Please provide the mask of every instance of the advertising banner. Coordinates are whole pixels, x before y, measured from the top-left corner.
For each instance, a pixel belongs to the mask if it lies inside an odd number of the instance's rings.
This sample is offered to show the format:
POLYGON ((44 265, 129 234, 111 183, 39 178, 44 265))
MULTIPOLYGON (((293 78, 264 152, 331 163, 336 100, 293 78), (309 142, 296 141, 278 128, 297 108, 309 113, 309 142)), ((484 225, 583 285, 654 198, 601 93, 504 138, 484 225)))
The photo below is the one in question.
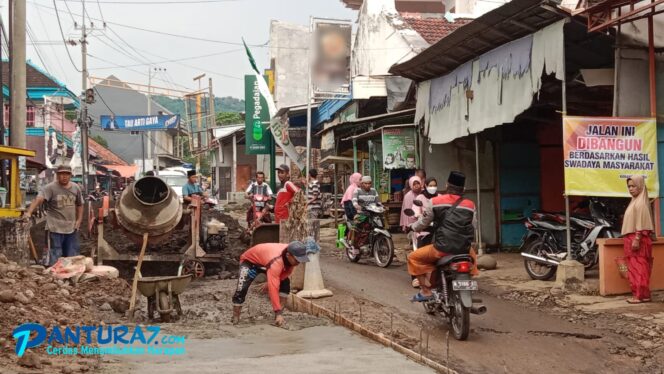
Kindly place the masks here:
POLYGON ((416 169, 419 163, 418 154, 416 147, 416 135, 414 127, 404 127, 400 128, 382 128, 382 145, 383 165, 384 169, 416 169))
POLYGON ((618 197, 629 197, 625 180, 632 175, 644 175, 650 198, 659 196, 659 186, 657 170, 657 145, 656 122, 653 118, 580 117, 579 117, 563 117, 563 134, 565 189, 567 195, 618 197))
POLYGON ((245 154, 269 154, 271 145, 271 135, 269 130, 270 118, 269 110, 266 102, 260 91, 256 75, 245 75, 244 79, 245 83, 245 123, 246 139, 245 154))
POLYGON ((126 116, 102 115, 100 121, 101 129, 109 131, 149 131, 173 129, 179 128, 180 116, 178 115, 160 115, 126 116))
POLYGON ((323 20, 314 22, 315 57, 313 62, 312 77, 313 92, 315 97, 326 97, 350 94, 350 72, 351 38, 352 26, 350 23, 332 22, 326 22, 323 20))

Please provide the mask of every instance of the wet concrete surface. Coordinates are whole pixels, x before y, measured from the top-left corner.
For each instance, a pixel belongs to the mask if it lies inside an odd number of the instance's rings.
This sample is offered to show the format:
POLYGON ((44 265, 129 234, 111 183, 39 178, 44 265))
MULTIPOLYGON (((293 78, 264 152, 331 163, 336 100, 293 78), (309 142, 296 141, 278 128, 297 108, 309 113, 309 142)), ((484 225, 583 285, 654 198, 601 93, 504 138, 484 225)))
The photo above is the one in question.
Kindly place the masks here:
POLYGON ((186 354, 181 356, 136 356, 106 357, 101 373, 113 374, 120 373, 158 373, 162 374, 175 373, 263 373, 273 371, 293 373, 382 373, 390 372, 417 373, 434 373, 433 370, 411 361, 392 350, 372 342, 343 328, 334 326, 317 326, 294 331, 290 331, 267 325, 256 325, 237 328, 229 326, 220 327, 216 338, 188 338, 185 344, 186 354))
MULTIPOLYGON (((463 373, 650 373, 653 366, 643 367, 640 359, 610 353, 614 346, 637 344, 624 337, 603 329, 570 322, 575 317, 573 312, 565 319, 501 299, 485 292, 477 295, 488 308, 488 312, 482 316, 471 315, 471 333, 468 341, 460 342, 448 337, 448 323, 438 316, 434 317, 425 315, 422 305, 408 301, 417 291, 411 287, 405 264, 401 262, 384 269, 376 266, 369 260, 361 260, 359 264, 351 263, 337 249, 325 244, 321 258, 321 265, 326 287, 336 293, 334 297, 317 301, 330 309, 337 307, 343 310, 344 314, 364 318, 361 323, 377 331, 389 332, 392 319, 401 341, 406 344, 410 341, 416 350, 422 330, 430 333, 430 355, 440 362, 449 362, 451 367, 463 373), (359 303, 364 309, 360 313, 356 310, 359 303)), ((480 290, 489 285, 480 278, 480 290)), ((326 242, 327 238, 321 236, 321 242, 326 242)))

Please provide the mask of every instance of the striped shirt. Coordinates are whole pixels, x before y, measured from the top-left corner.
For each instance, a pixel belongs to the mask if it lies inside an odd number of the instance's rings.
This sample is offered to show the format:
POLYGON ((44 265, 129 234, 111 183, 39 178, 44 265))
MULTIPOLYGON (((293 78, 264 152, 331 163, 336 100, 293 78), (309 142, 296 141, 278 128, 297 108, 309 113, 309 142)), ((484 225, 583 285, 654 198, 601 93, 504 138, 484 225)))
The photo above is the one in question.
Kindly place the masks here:
POLYGON ((312 180, 308 186, 308 194, 307 196, 308 204, 307 208, 310 210, 315 209, 321 209, 321 200, 320 183, 316 180, 312 180))

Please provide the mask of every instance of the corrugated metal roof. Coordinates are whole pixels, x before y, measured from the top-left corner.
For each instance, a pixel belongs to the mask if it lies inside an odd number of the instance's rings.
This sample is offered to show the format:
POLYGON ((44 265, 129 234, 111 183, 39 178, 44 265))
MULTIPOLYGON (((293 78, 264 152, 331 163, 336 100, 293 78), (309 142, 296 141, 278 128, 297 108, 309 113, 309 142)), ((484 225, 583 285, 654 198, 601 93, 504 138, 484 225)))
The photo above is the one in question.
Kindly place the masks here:
POLYGON ((458 28, 442 39, 410 60, 403 63, 392 66, 390 73, 408 78, 419 82, 425 80, 445 75, 464 63, 507 42, 520 38, 562 19, 571 16, 568 12, 558 7, 560 0, 512 0, 512 1, 481 16, 469 23, 458 28))

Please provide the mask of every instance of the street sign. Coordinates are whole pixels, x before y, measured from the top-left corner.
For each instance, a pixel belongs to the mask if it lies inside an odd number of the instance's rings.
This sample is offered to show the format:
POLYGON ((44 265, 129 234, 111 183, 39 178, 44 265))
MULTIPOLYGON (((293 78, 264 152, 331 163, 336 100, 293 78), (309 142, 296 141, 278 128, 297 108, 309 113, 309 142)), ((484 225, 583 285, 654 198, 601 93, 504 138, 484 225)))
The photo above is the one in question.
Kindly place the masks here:
POLYGON ((246 137, 245 154, 269 154, 271 145, 271 135, 269 130, 270 116, 268 107, 264 97, 260 93, 256 75, 245 75, 245 131, 246 137))
POLYGON ((652 118, 586 117, 570 117, 563 117, 563 133, 565 189, 567 195, 618 197, 629 197, 625 179, 633 175, 641 175, 645 178, 649 196, 654 197, 659 196, 659 186, 657 160, 657 133, 656 120, 652 118))
POLYGON ((102 115, 100 124, 103 130, 112 131, 149 131, 173 129, 177 129, 179 125, 180 116, 176 115, 124 116, 102 115))

